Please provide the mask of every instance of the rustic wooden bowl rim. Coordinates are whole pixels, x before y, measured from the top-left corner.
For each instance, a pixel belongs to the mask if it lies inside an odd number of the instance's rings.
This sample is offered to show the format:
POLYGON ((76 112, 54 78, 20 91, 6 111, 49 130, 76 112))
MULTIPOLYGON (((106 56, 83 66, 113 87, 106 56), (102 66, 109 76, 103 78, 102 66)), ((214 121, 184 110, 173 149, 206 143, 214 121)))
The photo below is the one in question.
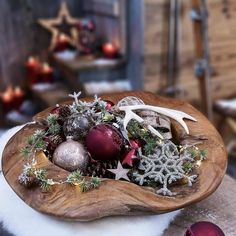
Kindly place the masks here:
MULTIPOLYGON (((188 103, 168 98, 160 97, 148 92, 126 92, 102 96, 103 99, 110 100, 116 103, 125 96, 135 96, 140 98, 147 104, 171 108, 183 111, 191 115, 197 119, 197 122, 186 121, 192 135, 203 135, 208 139, 198 147, 208 151, 208 158, 204 162, 199 169, 199 176, 197 181, 192 187, 184 186, 173 186, 172 190, 178 192, 177 197, 168 197, 156 195, 152 188, 147 188, 141 187, 135 184, 122 181, 117 181, 109 179, 103 179, 102 184, 99 188, 82 194, 76 187, 68 185, 63 185, 54 186, 52 191, 46 193, 41 191, 38 187, 30 189, 25 188, 18 183, 18 177, 22 171, 23 159, 20 154, 20 150, 24 145, 26 137, 30 135, 37 129, 41 127, 38 123, 45 119, 52 108, 47 109, 34 117, 35 123, 27 125, 23 128, 10 139, 5 148, 3 153, 2 164, 3 173, 8 183, 18 196, 30 206, 38 211, 65 219, 73 220, 86 221, 113 215, 129 215, 152 214, 159 214, 176 210, 195 203, 205 198, 214 192, 221 182, 225 173, 227 164, 227 154, 222 139, 216 130, 206 117, 188 103)), ((47 169, 51 177, 61 179, 66 178, 68 172, 50 162, 43 154, 39 154, 39 166, 47 169)), ((178 135, 177 136, 183 135, 184 131, 177 123, 173 121, 173 125, 178 135)), ((65 103, 68 105, 71 101, 65 103)), ((90 98, 85 99, 90 101, 90 98)))

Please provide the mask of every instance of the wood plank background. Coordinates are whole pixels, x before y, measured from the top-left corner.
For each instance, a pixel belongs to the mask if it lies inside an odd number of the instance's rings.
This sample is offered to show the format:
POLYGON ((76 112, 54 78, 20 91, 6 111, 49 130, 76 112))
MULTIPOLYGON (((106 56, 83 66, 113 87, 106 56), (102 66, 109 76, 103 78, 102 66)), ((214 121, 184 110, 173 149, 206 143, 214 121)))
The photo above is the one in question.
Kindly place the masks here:
MULTIPOLYGON (((235 78, 236 58, 236 30, 235 26, 236 16, 236 1, 209 0, 207 1, 209 12, 209 35, 212 70, 212 89, 213 99, 228 97, 236 94, 235 78)), ((166 80, 165 65, 167 46, 164 41, 167 41, 167 21, 166 16, 168 13, 168 1, 162 0, 145 0, 145 51, 144 55, 145 65, 145 89, 149 91, 156 92, 162 90, 166 80)), ((198 82, 194 75, 194 64, 195 60, 194 53, 193 26, 190 17, 191 1, 183 0, 182 3, 181 27, 180 58, 180 81, 183 92, 182 97, 188 101, 195 102, 199 100, 200 95, 198 89, 198 82)))
MULTIPOLYGON (((46 18, 56 16, 60 5, 61 0, 53 0, 55 1, 48 0, 32 1, 24 0, 20 1, 16 0, 1 0, 0 3, 0 75, 0 91, 5 87, 7 83, 12 83, 20 85, 24 84, 24 71, 22 67, 28 56, 34 54, 38 54, 44 55, 45 49, 47 49, 50 37, 50 34, 45 33, 45 30, 40 27, 36 22, 39 17, 46 18), (40 37, 41 33, 45 35, 45 37, 40 37)), ((80 15, 80 8, 81 1, 71 0, 67 0, 70 10, 72 15, 76 16, 80 15)))

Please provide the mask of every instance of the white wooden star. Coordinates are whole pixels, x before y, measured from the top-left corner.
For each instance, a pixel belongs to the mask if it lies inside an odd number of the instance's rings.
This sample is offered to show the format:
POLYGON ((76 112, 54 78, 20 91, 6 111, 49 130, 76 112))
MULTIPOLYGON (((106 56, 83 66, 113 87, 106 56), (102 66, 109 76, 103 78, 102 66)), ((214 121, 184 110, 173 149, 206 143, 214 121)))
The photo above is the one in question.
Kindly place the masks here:
POLYGON ((124 179, 128 181, 130 181, 129 177, 127 175, 130 170, 131 169, 124 169, 121 164, 119 161, 116 169, 106 169, 109 171, 115 174, 115 180, 124 179))

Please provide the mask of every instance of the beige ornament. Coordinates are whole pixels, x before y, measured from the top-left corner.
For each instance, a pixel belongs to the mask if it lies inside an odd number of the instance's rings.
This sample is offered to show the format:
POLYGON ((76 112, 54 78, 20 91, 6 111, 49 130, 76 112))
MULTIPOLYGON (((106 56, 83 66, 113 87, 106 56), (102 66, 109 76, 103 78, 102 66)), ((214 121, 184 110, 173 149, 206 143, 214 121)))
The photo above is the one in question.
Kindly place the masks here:
POLYGON ((66 139, 68 140, 64 142, 59 145, 54 152, 52 162, 56 165, 64 169, 69 171, 73 171, 78 170, 83 171, 87 168, 89 161, 89 156, 87 152, 85 151, 84 147, 81 143, 74 141, 71 139, 66 139))

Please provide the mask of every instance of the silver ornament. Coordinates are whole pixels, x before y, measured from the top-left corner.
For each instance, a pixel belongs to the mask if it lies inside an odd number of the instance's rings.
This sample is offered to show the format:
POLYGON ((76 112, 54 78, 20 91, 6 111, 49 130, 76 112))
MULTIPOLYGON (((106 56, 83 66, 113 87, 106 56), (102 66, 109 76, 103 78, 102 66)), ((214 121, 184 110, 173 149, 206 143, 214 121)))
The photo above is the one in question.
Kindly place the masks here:
POLYGON ((138 105, 143 105, 145 104, 140 98, 132 96, 128 96, 122 99, 118 102, 117 107, 127 106, 138 105))
POLYGON ((91 121, 87 116, 80 114, 74 114, 66 119, 63 126, 63 131, 65 136, 71 138, 75 140, 78 140, 84 138, 87 134, 89 130, 92 126, 91 121))
POLYGON ((68 140, 62 143, 58 146, 54 152, 52 162, 56 165, 66 170, 71 171, 79 170, 82 171, 86 170, 87 167, 89 162, 89 157, 88 152, 85 151, 84 146, 80 143, 71 139, 68 139, 68 140))

